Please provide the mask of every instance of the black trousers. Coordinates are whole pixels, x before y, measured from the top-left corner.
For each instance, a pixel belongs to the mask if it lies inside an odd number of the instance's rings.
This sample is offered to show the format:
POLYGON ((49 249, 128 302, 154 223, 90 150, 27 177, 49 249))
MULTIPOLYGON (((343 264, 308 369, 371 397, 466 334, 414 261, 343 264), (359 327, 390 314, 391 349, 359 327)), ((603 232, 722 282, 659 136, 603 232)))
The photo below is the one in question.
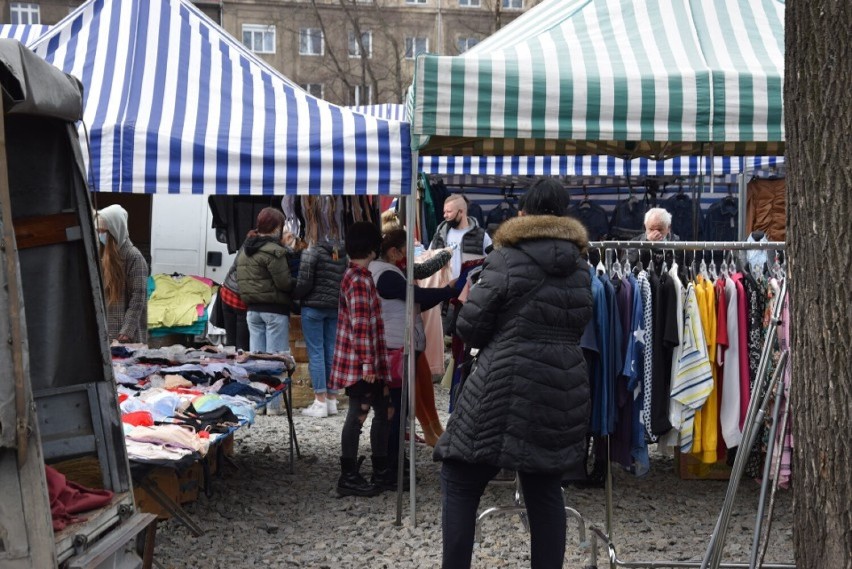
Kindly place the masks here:
POLYGON ((341 435, 341 457, 357 459, 362 426, 370 410, 374 413, 370 430, 371 454, 378 457, 386 457, 388 450, 388 396, 385 392, 385 384, 379 381, 368 383, 362 380, 345 390, 349 399, 348 408, 341 435))
POLYGON ((224 320, 224 328, 226 331, 226 339, 227 345, 233 345, 238 349, 249 350, 249 333, 246 318, 247 311, 237 309, 222 302, 222 308, 224 320))
MULTIPOLYGON (((469 569, 471 565, 477 512, 481 497, 488 482, 500 471, 499 467, 451 460, 443 461, 441 476, 443 552, 442 569, 469 569)), ((566 516, 560 474, 539 474, 518 472, 530 526, 531 546, 531 569, 555 569, 563 567, 566 537, 566 516)))

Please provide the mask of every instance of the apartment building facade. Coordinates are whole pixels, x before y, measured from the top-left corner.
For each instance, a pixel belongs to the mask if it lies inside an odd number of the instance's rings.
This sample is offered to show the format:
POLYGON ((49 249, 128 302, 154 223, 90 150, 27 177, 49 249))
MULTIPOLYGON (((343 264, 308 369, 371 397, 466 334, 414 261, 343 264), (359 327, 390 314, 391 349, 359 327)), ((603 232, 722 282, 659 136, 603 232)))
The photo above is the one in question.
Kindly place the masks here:
MULTIPOLYGON (((197 0, 195 5, 260 57, 312 94, 337 104, 356 105, 403 102, 406 90, 411 83, 416 57, 421 51, 449 55, 459 55, 536 4, 541 0, 197 0)), ((0 23, 53 25, 82 3, 78 0, 43 0, 27 2, 0 1, 0 23)))

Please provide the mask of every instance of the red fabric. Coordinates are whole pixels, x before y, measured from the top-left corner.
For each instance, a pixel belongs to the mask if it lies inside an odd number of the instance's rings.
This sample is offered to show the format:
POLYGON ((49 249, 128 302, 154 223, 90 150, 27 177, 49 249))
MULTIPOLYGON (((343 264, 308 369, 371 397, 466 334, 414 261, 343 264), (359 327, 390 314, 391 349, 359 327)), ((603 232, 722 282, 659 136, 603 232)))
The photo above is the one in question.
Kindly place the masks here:
POLYGON ((334 356, 329 384, 331 389, 340 390, 355 384, 368 374, 375 374, 376 380, 388 383, 390 379, 388 369, 384 329, 379 298, 370 270, 351 263, 345 273, 340 286, 338 321, 334 356))
POLYGON ((118 400, 119 404, 123 402, 128 399, 128 395, 126 394, 119 394, 118 396, 118 400))
POLYGON ((239 310, 247 310, 247 305, 243 302, 238 294, 224 286, 220 286, 218 295, 224 304, 239 310))
POLYGON ((153 426, 154 424, 153 418, 151 413, 147 411, 137 411, 133 412, 122 414, 121 421, 134 426, 153 426))
POLYGON ((390 381, 388 385, 391 388, 402 388, 405 361, 404 354, 404 348, 387 350, 389 371, 390 373, 390 381))
POLYGON ((60 531, 70 524, 85 520, 85 518, 73 515, 103 507, 109 504, 113 497, 113 492, 106 490, 91 489, 67 480, 64 475, 51 467, 45 466, 47 483, 54 531, 60 531))

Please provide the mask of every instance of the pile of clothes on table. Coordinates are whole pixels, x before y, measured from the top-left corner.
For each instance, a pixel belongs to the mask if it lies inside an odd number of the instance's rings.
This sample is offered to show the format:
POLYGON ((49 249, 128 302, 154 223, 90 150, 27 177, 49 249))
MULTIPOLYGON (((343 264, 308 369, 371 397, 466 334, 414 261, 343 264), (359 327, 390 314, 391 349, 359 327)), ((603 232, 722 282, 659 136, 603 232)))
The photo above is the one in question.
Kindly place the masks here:
POLYGON ((244 353, 219 347, 195 349, 178 346, 150 349, 143 345, 114 345, 111 350, 129 460, 152 463, 178 461, 187 457, 198 458, 206 455, 212 441, 229 434, 241 426, 253 424, 257 408, 264 406, 287 386, 281 375, 295 370, 295 362, 289 354, 276 355, 244 353))

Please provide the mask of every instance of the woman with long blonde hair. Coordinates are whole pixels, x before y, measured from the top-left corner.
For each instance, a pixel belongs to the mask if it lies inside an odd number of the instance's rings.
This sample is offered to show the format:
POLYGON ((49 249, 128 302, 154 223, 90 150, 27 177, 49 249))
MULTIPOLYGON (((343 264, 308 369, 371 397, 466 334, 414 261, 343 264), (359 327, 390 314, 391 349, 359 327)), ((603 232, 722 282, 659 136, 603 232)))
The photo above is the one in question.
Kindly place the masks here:
POLYGON ((107 316, 107 326, 109 338, 122 343, 147 343, 147 284, 149 266, 140 252, 129 239, 127 211, 119 205, 111 205, 98 211, 96 216, 107 316))

